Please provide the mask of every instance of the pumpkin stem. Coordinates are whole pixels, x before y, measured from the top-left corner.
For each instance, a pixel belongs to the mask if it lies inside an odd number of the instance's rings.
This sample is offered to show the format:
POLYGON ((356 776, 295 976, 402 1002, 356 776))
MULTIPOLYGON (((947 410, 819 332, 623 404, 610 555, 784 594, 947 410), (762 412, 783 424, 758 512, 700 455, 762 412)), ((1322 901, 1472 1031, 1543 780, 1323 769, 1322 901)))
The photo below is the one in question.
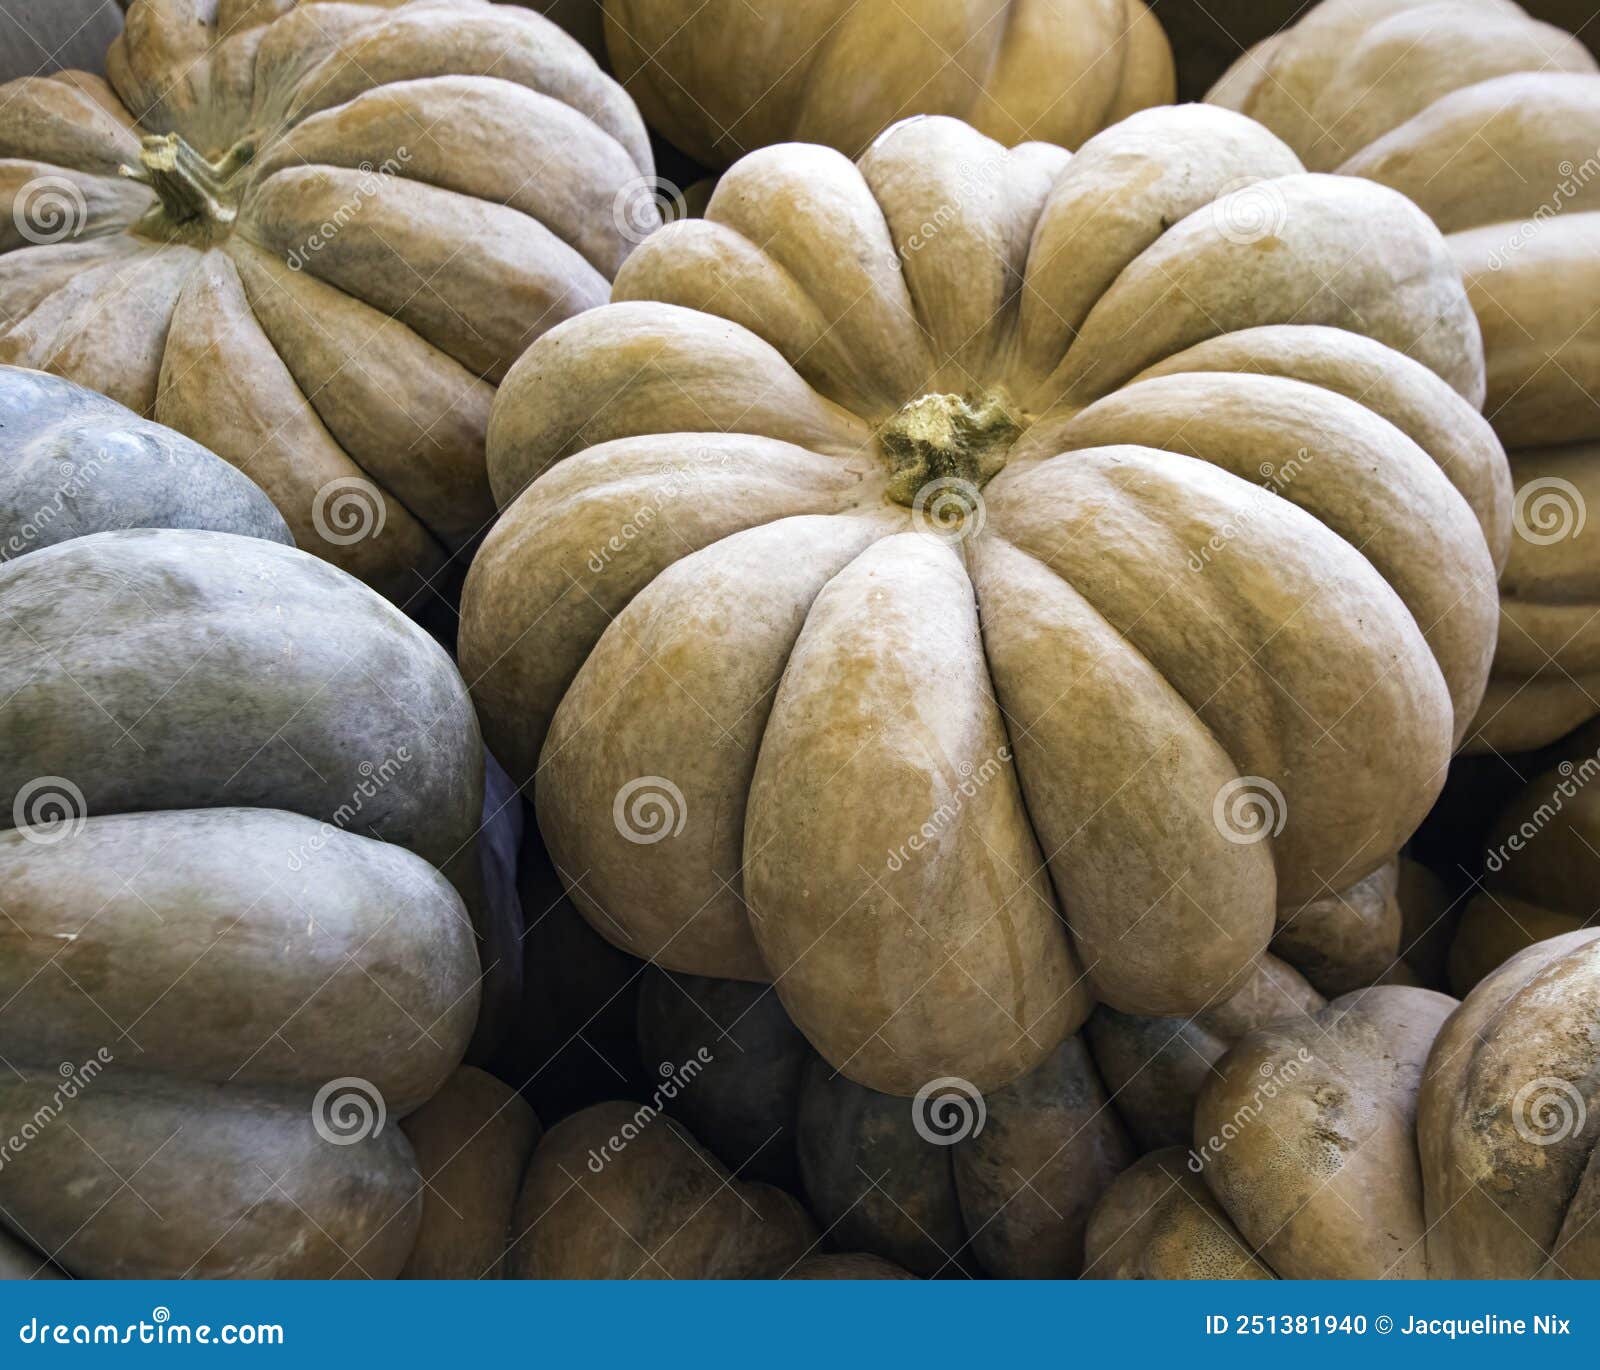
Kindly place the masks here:
POLYGON ((998 395, 987 395, 976 404, 957 394, 928 394, 904 406, 879 429, 878 439, 892 466, 888 490, 889 497, 902 505, 914 506, 920 492, 934 481, 968 482, 976 491, 1004 467, 1006 454, 1022 430, 998 395))
POLYGON ((141 140, 140 167, 119 166, 119 174, 152 187, 161 201, 135 226, 136 230, 158 238, 211 238, 232 224, 238 211, 226 200, 228 180, 253 156, 254 146, 240 143, 215 164, 209 162, 177 134, 149 135, 141 140))

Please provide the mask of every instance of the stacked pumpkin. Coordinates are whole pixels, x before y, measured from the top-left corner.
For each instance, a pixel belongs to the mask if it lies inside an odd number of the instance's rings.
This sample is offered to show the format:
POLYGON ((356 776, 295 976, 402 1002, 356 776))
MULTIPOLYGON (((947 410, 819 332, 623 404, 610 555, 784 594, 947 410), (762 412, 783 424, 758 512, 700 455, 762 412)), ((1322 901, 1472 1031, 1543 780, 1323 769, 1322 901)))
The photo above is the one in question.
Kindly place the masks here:
MULTIPOLYGON (((1582 714, 1584 636, 1558 645, 1586 583, 1568 546, 1534 568, 1502 448, 1596 437, 1544 341, 1564 318, 1550 262, 1588 262, 1583 215, 1540 220, 1503 301, 1472 257, 1527 207, 1497 180, 1465 197, 1427 175, 1483 92, 1547 62, 1538 117, 1490 121, 1522 166, 1588 115, 1592 63, 1508 4, 1333 0, 1224 81, 1213 104, 1173 108, 1168 44, 1140 0, 1038 6, 827 3, 758 18, 745 5, 606 2, 606 41, 622 86, 543 18, 484 0, 135 0, 105 69, 14 81, 0 110, 0 183, 12 212, 0 262, 0 361, 0 415, 14 449, 0 480, 1 839, 0 1024, 17 1079, 0 1083, 0 1133, 55 1112, 67 1080, 74 1123, 0 1155, 0 1221, 71 1274, 792 1277, 1593 1273, 1596 933, 1528 945, 1457 1002, 1407 983, 1421 944, 1400 852, 1477 716, 1490 742, 1510 688, 1582 714), (701 217, 658 227, 651 148, 627 88, 661 132, 723 174, 701 217), (466 562, 458 674, 440 647, 362 580, 421 615, 466 562), (611 1039, 638 994, 638 1040, 598 1083, 555 1047, 611 1039), (1445 12, 1471 20, 1404 82, 1378 76, 1445 12), (521 888, 539 911, 525 946, 512 886, 520 788, 536 805, 521 888)), ((1580 471, 1582 451, 1519 456, 1519 477, 1580 471)))
POLYGON ((1486 413, 1512 454, 1517 532, 1502 576, 1503 612, 1493 681, 1469 743, 1473 749, 1524 750, 1544 745, 1600 711, 1600 534, 1588 512, 1600 493, 1600 415, 1593 398, 1600 389, 1600 330, 1590 304, 1600 289, 1600 66, 1576 36, 1527 16, 1512 0, 1324 0, 1297 24, 1243 55, 1207 99, 1250 115, 1284 139, 1311 169, 1357 176, 1395 188, 1429 213, 1448 237, 1484 335, 1487 364, 1486 413))

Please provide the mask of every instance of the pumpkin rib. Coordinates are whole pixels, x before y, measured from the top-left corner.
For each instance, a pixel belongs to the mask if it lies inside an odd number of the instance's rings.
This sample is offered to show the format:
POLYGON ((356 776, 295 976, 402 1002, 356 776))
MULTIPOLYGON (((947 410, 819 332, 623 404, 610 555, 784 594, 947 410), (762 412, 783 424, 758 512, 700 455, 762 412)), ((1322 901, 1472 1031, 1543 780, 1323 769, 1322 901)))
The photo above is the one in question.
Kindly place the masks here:
POLYGON ((311 310, 297 300, 281 317, 264 317, 275 293, 286 293, 284 270, 272 255, 260 252, 256 262, 234 242, 228 248, 254 320, 318 418, 365 477, 374 477, 402 509, 443 546, 455 551, 468 543, 494 519, 494 503, 470 439, 487 421, 488 395, 476 396, 484 421, 475 428, 467 421, 454 461, 427 460, 410 469, 395 462, 396 456, 410 453, 433 426, 449 418, 456 405, 485 384, 401 322, 311 277, 315 290, 332 293, 371 332, 357 348, 348 328, 343 343, 330 335, 329 311, 311 310), (438 371, 451 375, 457 395, 447 405, 443 393, 437 397, 438 412, 429 428, 422 427, 426 412, 413 416, 408 407, 424 398, 425 381, 438 371), (397 396, 371 376, 361 356, 377 345, 372 365, 396 365, 404 371, 404 395, 397 396), (381 421, 402 413, 420 436, 405 446, 379 432, 369 416, 374 410, 381 421), (340 382, 354 370, 372 382, 365 406, 353 395, 341 399, 331 392, 349 388, 340 382), (322 379, 306 373, 308 343, 328 350, 322 379), (290 331, 302 315, 315 330, 296 341, 290 331), (254 281, 277 275, 265 288, 255 288, 254 281), (393 352, 418 354, 394 361, 393 352), (450 506, 459 501, 467 505, 457 514, 450 506))
POLYGON ((613 277, 632 246, 614 227, 615 187, 638 175, 630 154, 613 136, 561 100, 497 78, 443 75, 376 86, 281 131, 253 163, 257 186, 279 170, 306 165, 328 166, 411 181, 519 210, 582 256, 596 272, 613 277), (580 202, 562 206, 554 199, 574 189, 583 191, 580 202), (445 113, 421 108, 429 99, 445 102, 445 113), (405 141, 421 126, 421 150, 405 141), (512 138, 518 156, 506 158, 503 144, 512 138), (537 159, 541 163, 518 181, 515 174, 537 159), (470 173, 485 166, 491 173, 474 181, 470 173), (537 182, 541 195, 521 193, 537 182), (486 115, 506 105, 496 122, 486 115), (491 163, 487 155, 493 146, 500 155, 491 163), (443 155, 441 141, 449 143, 449 157, 443 155), (617 165, 601 166, 602 157, 617 165))
POLYGON ((1106 619, 1053 565, 987 531, 971 549, 986 663, 1011 750, 1026 813, 1079 962, 1101 1001, 1139 1013, 1191 1012, 1225 995, 1253 960, 1272 922, 1276 884, 1270 851, 1225 842, 1211 818, 1211 796, 1242 772, 1213 730, 1140 648, 1106 619), (1183 900, 1201 910, 1221 935, 1201 939, 1204 949, 1173 975, 1163 961, 1172 933, 1166 924, 1187 914, 1183 900), (1047 643, 1078 639, 1092 655, 1081 671, 1076 659, 1060 673, 1041 661, 1047 643), (1110 770, 1124 777, 1105 791, 1078 795, 1099 772, 1090 762, 1122 751, 1110 770), (1128 718, 1111 736, 1104 734, 1095 700, 1115 699, 1128 718), (1082 772, 1069 782, 1047 760, 1066 749, 1069 735, 1082 772), (1122 849, 1131 831, 1143 858, 1134 871, 1120 860, 1107 864, 1100 852, 1122 849), (1169 844, 1185 872, 1175 880, 1147 846, 1169 844), (1068 725, 1046 723, 1070 695, 1074 705, 1068 725), (1057 587, 1052 606, 1043 576, 1057 587))
POLYGON ((439 569, 445 552, 388 491, 372 487, 355 461, 335 442, 251 311, 237 267, 228 253, 214 249, 203 256, 179 295, 163 359, 154 417, 198 439, 251 477, 272 497, 301 547, 315 547, 355 529, 381 526, 389 545, 374 537, 359 537, 348 546, 347 563, 403 598, 416 592, 415 579, 439 569), (342 515, 336 502, 341 483, 361 481, 347 498, 354 521, 342 515), (405 549, 398 571, 388 571, 390 550, 397 544, 405 549))
POLYGON ((70 376, 99 390, 143 416, 154 415, 161 365, 179 298, 201 261, 189 248, 135 247, 125 264, 118 256, 78 271, 49 290, 23 316, 8 323, 0 342, 0 360, 70 376), (100 285, 108 276, 115 278, 118 289, 112 299, 129 302, 117 316, 117 334, 107 335, 102 318, 108 306, 100 285), (146 327, 134 331, 142 319, 146 327))
POLYGON ((1471 507, 1423 450, 1385 417, 1329 389, 1290 378, 1220 371, 1184 379, 1174 375, 1134 382, 1080 411, 1058 431, 1062 450, 1131 444, 1198 458, 1251 483, 1259 474, 1264 497, 1286 499, 1309 513, 1363 557, 1404 601, 1448 684, 1454 707, 1454 742, 1459 744, 1477 708, 1488 673, 1498 608, 1494 567, 1471 507), (1295 456, 1283 457, 1297 437, 1304 442, 1295 456), (1382 476, 1381 497, 1369 482, 1374 472, 1382 476))
POLYGON ((1253 503, 1253 487, 1229 472, 1180 454, 1128 446, 1082 449, 1002 475, 989 485, 989 519, 1013 544, 1060 568, 1071 586, 1137 646, 1221 739, 1243 775, 1263 777, 1282 790, 1283 826, 1274 836, 1282 903, 1297 903, 1360 878, 1381 864, 1421 820, 1443 780, 1452 717, 1444 679, 1405 603, 1362 555, 1312 516, 1284 500, 1253 503), (1361 637, 1393 639, 1382 668, 1362 652, 1333 654, 1341 633, 1331 625, 1346 619, 1361 623, 1361 637), (1224 555, 1201 561, 1205 576, 1184 573, 1219 528, 1234 532, 1224 555), (1237 588, 1264 578, 1281 589, 1274 608, 1260 607, 1237 588), (1389 824, 1374 829, 1371 803, 1356 796, 1382 794, 1389 824), (1331 597, 1332 623, 1304 613, 1308 604, 1331 597), (1164 546, 1171 579, 1153 553, 1164 546), (1129 558, 1126 548, 1141 548, 1145 560, 1129 558))

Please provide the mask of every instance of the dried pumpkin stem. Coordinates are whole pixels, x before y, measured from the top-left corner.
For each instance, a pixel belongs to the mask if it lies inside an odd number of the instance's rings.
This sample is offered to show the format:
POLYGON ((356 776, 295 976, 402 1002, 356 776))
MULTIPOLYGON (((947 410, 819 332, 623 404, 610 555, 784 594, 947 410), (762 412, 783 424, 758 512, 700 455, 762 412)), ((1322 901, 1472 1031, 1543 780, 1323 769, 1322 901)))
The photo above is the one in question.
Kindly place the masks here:
POLYGON ((230 228, 238 211, 229 201, 228 182, 254 153, 251 144, 238 144, 215 164, 209 162, 177 134, 149 135, 141 140, 140 167, 119 166, 119 174, 152 187, 161 202, 135 226, 140 233, 164 239, 182 238, 207 240, 230 228))

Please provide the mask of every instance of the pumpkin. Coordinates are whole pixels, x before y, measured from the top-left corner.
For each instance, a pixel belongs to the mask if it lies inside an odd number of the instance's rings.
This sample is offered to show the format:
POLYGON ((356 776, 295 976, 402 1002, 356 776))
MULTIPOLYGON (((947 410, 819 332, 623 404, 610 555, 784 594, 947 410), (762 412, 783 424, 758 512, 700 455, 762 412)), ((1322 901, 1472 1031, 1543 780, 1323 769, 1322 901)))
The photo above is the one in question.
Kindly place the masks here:
POLYGON ((1234 997, 1189 1019, 1138 1017, 1098 1005, 1088 1021, 1085 1034, 1104 1082, 1139 1149, 1148 1152, 1189 1143, 1195 1102, 1216 1064, 1245 1033, 1268 1022, 1312 1013, 1324 1007, 1325 1000, 1294 968, 1269 953, 1263 956, 1254 975, 1234 997))
POLYGON ((400 1275, 412 1279, 478 1279, 499 1277, 510 1236, 510 1218, 528 1161, 540 1135, 540 1124, 531 1107, 509 1086, 485 1072, 465 1065, 452 1074, 435 1096, 400 1124, 413 1150, 423 1192, 417 1239, 400 1275))
POLYGON ((1253 116, 1289 143, 1312 170, 1335 170, 1397 188, 1429 213, 1447 235, 1483 331, 1487 365, 1486 412, 1511 454, 1517 532, 1502 575, 1503 615, 1493 681, 1469 743, 1470 750, 1522 751, 1546 744, 1600 711, 1600 530, 1587 515, 1600 493, 1600 415, 1591 398, 1600 388, 1600 326, 1588 304, 1600 288, 1600 68, 1577 37, 1530 17, 1506 0, 1325 0, 1289 31, 1267 39, 1235 64, 1207 99, 1253 116))
POLYGON ((1240 115, 1196 106, 1138 113, 1070 154, 1035 143, 1009 152, 959 121, 930 117, 897 125, 855 165, 827 148, 788 145, 751 154, 722 177, 704 218, 667 225, 619 273, 613 304, 561 324, 527 350, 498 391, 489 432, 490 479, 505 510, 472 566, 464 595, 460 656, 495 755, 534 792, 540 826, 577 905, 603 937, 675 972, 774 983, 788 1013, 826 1060, 865 1087, 902 1096, 947 1075, 988 1093, 1040 1065, 1101 1000, 1127 1013, 1185 1017, 1229 996, 1249 977, 1282 907, 1349 885, 1387 861, 1425 812, 1484 688, 1496 619, 1493 553, 1507 534, 1504 457, 1473 405, 1483 385, 1476 322, 1439 233, 1400 195, 1353 179, 1306 176, 1283 144, 1240 115), (1240 220, 1263 195, 1292 211, 1254 240, 1240 220), (974 158, 994 168, 980 195, 961 193, 952 178, 974 158))
POLYGON ((1547 939, 1519 952, 1476 986, 1441 1032, 1430 1057, 1419 1103, 1418 1140, 1426 1183, 1427 1247, 1433 1274, 1441 1278, 1600 1278, 1600 1076, 1600 931, 1586 929, 1547 939))
POLYGON ((494 385, 533 336, 607 297, 610 277, 636 237, 659 221, 649 195, 628 197, 653 171, 645 130, 630 102, 575 41, 529 10, 477 1, 134 0, 101 78, 78 72, 17 80, 0 93, 0 250, 0 359, 65 375, 194 438, 249 474, 275 501, 299 543, 422 613, 451 591, 450 563, 494 514, 483 465, 483 435, 494 385))
POLYGON ((805 1191, 815 1214, 835 1242, 888 1257, 913 1273, 927 1276, 982 1272, 998 1278, 1075 1278, 1083 1262, 1083 1230, 1094 1202, 1134 1154, 1081 1037, 1071 1037, 1025 1078, 980 1098, 958 1080, 938 1081, 912 1101, 866 1090, 815 1058, 808 1068, 798 1110, 798 1146, 805 1191))
POLYGON ((1576 931, 1592 921, 1596 913, 1594 894, 1600 846, 1600 794, 1593 787, 1600 774, 1600 724, 1592 723, 1542 754, 1540 767, 1502 807, 1486 835, 1481 882, 1468 900, 1449 952, 1448 971, 1453 991, 1463 996, 1516 952, 1544 939, 1576 931))
POLYGON ((917 112, 960 117, 1007 146, 1037 138, 1074 149, 1102 127, 1140 109, 1173 100, 1173 56, 1160 26, 1140 0, 1070 0, 1009 8, 995 0, 954 6, 931 0, 837 0, 757 10, 736 0, 604 0, 606 42, 614 70, 653 128, 707 167, 722 168, 749 150, 790 140, 820 143, 856 157, 885 126, 917 112))
POLYGON ((669 974, 650 966, 639 977, 637 1032, 646 1077, 668 1078, 690 1061, 697 1066, 691 1087, 674 1090, 666 1109, 713 1152, 744 1178, 761 1180, 800 1192, 795 1128, 802 1081, 813 1054, 806 1040, 785 1013, 770 985, 669 974))
POLYGON ((614 1101, 588 1107, 553 1126, 534 1151, 516 1206, 507 1274, 516 1278, 569 1279, 656 1278, 690 1279, 757 1278, 781 1275, 809 1254, 818 1235, 809 1217, 793 1198, 772 1186, 739 1181, 677 1125, 651 1106, 614 1101))
POLYGON ((31 550, 93 532, 130 527, 200 528, 289 543, 288 529, 268 498, 243 474, 200 445, 163 426, 144 420, 111 399, 47 373, 0 365, 0 423, 9 444, 4 468, 0 470, 0 559, 9 560, 31 550))
POLYGON ((1275 954, 1296 968, 1319 993, 1330 998, 1376 983, 1411 983, 1411 973, 1402 960, 1403 916, 1400 895, 1400 861, 1389 862, 1347 890, 1327 893, 1283 914, 1271 945, 1275 954))
POLYGON ((1445 995, 1412 987, 1382 986, 1336 998, 1318 1012, 1263 1025, 1247 1033, 1223 1058, 1197 1098, 1191 1150, 1153 1152, 1135 1173, 1119 1177, 1091 1218, 1086 1242, 1087 1272, 1100 1277, 1227 1278, 1405 1278, 1425 1275, 1423 1195, 1415 1125, 1417 1099, 1429 1048, 1456 1001, 1445 995), (1175 1181, 1183 1202, 1173 1202, 1165 1181, 1175 1181))
POLYGON ((1116 1180, 1091 1217, 1086 1242, 1089 1273, 1105 1277, 1210 1278, 1593 1278, 1600 1265, 1593 1220, 1600 1207, 1594 1162, 1599 1133, 1595 1023, 1600 1007, 1600 931, 1582 929, 1529 946, 1478 985, 1463 1001, 1415 987, 1381 986, 1341 997, 1310 1017, 1264 1025, 1241 1038, 1200 1093, 1191 1150, 1154 1152, 1116 1180))
POLYGON ((408 1257, 418 1218, 418 1186, 411 1149, 393 1120, 422 1105, 455 1069, 478 1020, 480 968, 469 913, 444 871, 472 889, 482 747, 462 683, 441 649, 391 605, 329 564, 274 542, 196 529, 91 533, 0 564, 0 898, 10 915, 0 933, 0 1030, 16 1069, 0 1087, 0 1135, 24 1139, 0 1170, 0 1204, 17 1234, 79 1277, 394 1275, 408 1257))
POLYGON ((876 1279, 908 1279, 915 1278, 892 1262, 867 1253, 844 1253, 813 1256, 801 1261, 782 1276, 786 1280, 851 1280, 876 1279))

